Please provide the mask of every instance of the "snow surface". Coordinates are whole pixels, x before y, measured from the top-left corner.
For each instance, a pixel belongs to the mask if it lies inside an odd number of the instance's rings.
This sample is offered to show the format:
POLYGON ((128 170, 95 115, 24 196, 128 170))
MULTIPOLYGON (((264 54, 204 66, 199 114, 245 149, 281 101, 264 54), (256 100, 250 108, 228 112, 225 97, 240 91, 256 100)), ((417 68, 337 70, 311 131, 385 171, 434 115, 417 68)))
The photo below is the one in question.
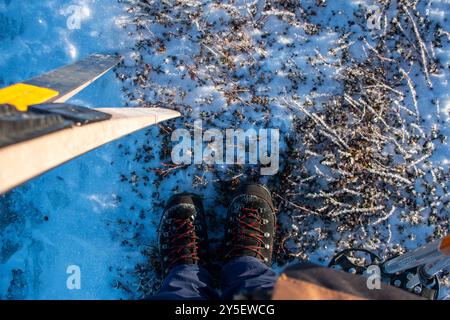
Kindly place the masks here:
MULTIPOLYGON (((158 170, 164 169, 160 147, 168 138, 158 126, 109 144, 31 181, 0 198, 0 299, 137 299, 157 288, 159 279, 157 273, 149 266, 154 265, 156 232, 163 202, 176 190, 200 192, 204 197, 205 209, 216 212, 218 224, 210 222, 214 236, 221 233, 220 222, 225 212, 226 204, 217 191, 216 175, 193 166, 162 177, 158 176, 158 170), (77 264, 81 269, 81 290, 68 290, 66 268, 77 264)), ((190 106, 189 119, 204 118, 203 112, 222 113, 224 117, 213 117, 208 126, 223 128, 235 124, 226 115, 236 112, 248 112, 246 126, 266 126, 288 131, 292 120, 291 112, 279 104, 271 104, 272 114, 268 120, 260 110, 251 113, 240 104, 228 110, 226 92, 209 83, 198 87, 195 81, 195 71, 207 75, 208 69, 190 71, 185 67, 194 64, 192 56, 209 49, 199 47, 193 39, 202 33, 203 23, 193 20, 192 29, 185 37, 176 37, 166 42, 163 54, 153 54, 157 48, 138 50, 136 45, 142 39, 164 36, 165 28, 155 23, 140 33, 135 31, 134 14, 124 4, 109 0, 35 1, 0 0, 0 87, 26 79, 97 52, 117 52, 125 57, 124 65, 115 73, 111 72, 70 101, 84 106, 107 107, 143 103, 159 104, 182 103, 182 107, 190 106), (160 72, 150 73, 151 87, 146 91, 130 79, 143 70, 139 59, 152 66, 161 66, 160 72), (73 13, 69 8, 74 5, 79 6, 80 29, 68 29, 68 20, 73 13), (172 55, 185 60, 185 65, 173 65, 169 59, 172 55), (183 89, 187 93, 182 99, 178 96, 183 89), (118 79, 123 75, 124 82, 118 79)), ((261 38, 262 32, 268 31, 277 43, 257 53, 264 57, 263 72, 271 75, 270 92, 261 93, 273 97, 294 90, 288 86, 281 67, 289 58, 292 68, 296 66, 307 76, 318 72, 307 61, 318 52, 332 64, 337 57, 328 53, 336 48, 340 34, 324 27, 318 34, 306 34, 304 23, 287 28, 284 20, 277 18, 287 13, 279 10, 268 15, 264 30, 253 29, 249 35, 253 40, 261 38), (299 54, 292 57, 292 48, 299 54)), ((445 70, 440 76, 432 76, 434 91, 421 90, 419 104, 424 105, 432 98, 440 100, 440 109, 429 115, 427 125, 437 124, 445 137, 449 136, 450 92, 448 86, 449 47, 448 43, 433 53, 440 58, 445 70)), ((312 20, 325 26, 345 26, 359 5, 373 2, 353 1, 329 1, 326 9, 312 20)), ((244 16, 248 15, 245 1, 237 1, 235 5, 221 7, 207 1, 204 5, 205 16, 217 31, 230 20, 229 11, 237 11, 244 16)), ((335 76, 340 71, 333 67, 321 65, 320 70, 325 76, 314 97, 326 96, 342 89, 335 76)), ((446 31, 450 29, 446 18, 450 3, 444 0, 429 1, 429 15, 443 24, 446 31)), ((431 162, 449 170, 449 139, 438 145, 431 162)), ((332 255, 337 246, 331 241, 314 252, 308 252, 308 259, 324 264, 332 255)), ((409 250, 423 243, 432 228, 423 225, 414 238, 402 243, 409 250)), ((235 72, 251 84, 252 80, 245 60, 250 58, 243 52, 233 63, 242 67, 235 72)), ((310 80, 296 89, 296 94, 306 100, 316 83, 310 80)), ((224 166, 219 171, 240 175, 239 168, 224 166)), ((386 249, 401 240, 394 230, 386 249)), ((356 25, 350 40, 356 40, 364 31, 356 25)), ((354 56, 363 56, 361 46, 349 49, 354 56)), ((185 126, 181 120, 166 125, 185 126)), ((395 226, 397 216, 388 221, 395 226)), ((282 144, 281 151, 286 150, 286 145, 282 144)), ((429 110, 421 110, 426 116, 429 110)), ((257 7, 263 3, 256 1, 257 7)))
MULTIPOLYGON (((113 276, 109 266, 127 269, 126 259, 127 255, 138 257, 139 253, 130 252, 112 237, 110 229, 106 227, 107 221, 116 215, 120 215, 124 210, 116 202, 122 186, 117 181, 117 170, 130 170, 130 165, 127 160, 118 156, 117 142, 105 146, 56 169, 4 196, 1 203, 0 298, 25 299, 110 299, 125 298, 122 291, 113 289, 113 276), (68 290, 66 284, 67 277, 66 270, 69 265, 78 265, 81 269, 81 290, 68 290), (12 279, 16 282, 23 285, 11 285, 12 279)), ((119 24, 125 13, 121 6, 108 0, 84 1, 1 1, 0 5, 1 44, 0 49, 0 85, 4 86, 27 79, 97 52, 113 53, 125 47, 130 40, 119 24), (83 15, 80 29, 68 29, 67 20, 71 15, 63 15, 71 5, 80 6, 89 12, 88 16, 83 15)), ((120 91, 120 81, 110 72, 69 102, 91 107, 108 107, 123 106, 125 102, 120 91)), ((124 139, 123 144, 131 140, 124 139)))

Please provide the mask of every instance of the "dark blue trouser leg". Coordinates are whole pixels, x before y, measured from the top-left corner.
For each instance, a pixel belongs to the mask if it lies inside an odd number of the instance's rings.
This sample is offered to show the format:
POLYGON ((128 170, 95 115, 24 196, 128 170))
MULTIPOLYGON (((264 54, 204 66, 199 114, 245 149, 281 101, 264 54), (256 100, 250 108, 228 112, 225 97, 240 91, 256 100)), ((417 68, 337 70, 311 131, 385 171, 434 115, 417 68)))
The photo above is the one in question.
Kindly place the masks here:
MULTIPOLYGON (((250 292, 256 289, 272 289, 278 277, 274 270, 264 264, 256 258, 244 256, 236 258, 227 263, 222 270, 221 282, 222 286, 222 297, 225 299, 232 299, 236 294, 250 292)), ((165 279, 161 288, 158 294, 150 298, 157 300, 196 300, 217 299, 218 297, 212 286, 212 279, 208 271, 203 267, 196 265, 179 265, 174 268, 165 279)))
POLYGON ((218 298, 217 294, 212 286, 213 281, 208 271, 204 268, 198 265, 179 265, 174 267, 165 279, 158 294, 149 298, 156 300, 199 300, 216 299, 218 298))
POLYGON ((222 293, 222 299, 232 299, 235 295, 240 293, 251 292, 256 289, 265 289, 270 290, 274 285, 278 277, 275 271, 261 262, 261 261, 256 258, 247 256, 243 256, 234 259, 230 261, 223 267, 221 279, 222 293))

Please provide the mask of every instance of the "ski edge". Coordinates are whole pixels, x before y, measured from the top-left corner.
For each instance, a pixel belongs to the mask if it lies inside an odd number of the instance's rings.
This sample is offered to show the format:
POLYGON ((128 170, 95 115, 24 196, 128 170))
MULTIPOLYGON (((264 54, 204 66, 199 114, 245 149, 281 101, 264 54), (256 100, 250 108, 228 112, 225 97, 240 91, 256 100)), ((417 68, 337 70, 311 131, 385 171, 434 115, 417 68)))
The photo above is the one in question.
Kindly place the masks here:
POLYGON ((84 126, 68 128, 26 141, 9 146, 0 149, 0 165, 2 169, 0 173, 0 194, 4 193, 25 182, 50 170, 79 156, 95 149, 105 144, 157 123, 179 117, 180 113, 173 110, 161 108, 102 108, 96 110, 111 114, 112 118, 108 120, 89 124, 84 126))
POLYGON ((29 105, 52 102, 61 103, 65 102, 86 88, 120 63, 121 57, 108 54, 100 54, 96 53, 74 63, 62 66, 58 68, 22 82, 16 83, 0 89, 0 104, 9 104, 14 106, 20 111, 27 111, 29 105), (92 71, 81 72, 81 68, 87 68, 92 65, 92 71), (72 81, 67 80, 72 79, 72 81))

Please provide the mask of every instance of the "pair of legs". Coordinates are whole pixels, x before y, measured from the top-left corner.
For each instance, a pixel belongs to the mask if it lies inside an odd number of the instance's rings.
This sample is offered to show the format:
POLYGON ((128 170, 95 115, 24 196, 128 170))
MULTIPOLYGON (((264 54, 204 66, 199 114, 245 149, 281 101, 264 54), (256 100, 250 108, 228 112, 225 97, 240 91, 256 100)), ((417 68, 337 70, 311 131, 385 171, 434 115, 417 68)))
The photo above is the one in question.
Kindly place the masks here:
POLYGON ((257 297, 264 296, 265 290, 269 291, 272 289, 277 277, 276 272, 256 258, 247 256, 243 256, 234 259, 224 265, 221 272, 221 278, 220 280, 222 292, 220 296, 213 288, 213 279, 207 269, 198 264, 180 265, 174 267, 164 281, 160 291, 153 299, 172 300, 180 300, 184 299, 195 300, 213 300, 221 298, 228 300, 232 299, 239 295, 254 295, 257 291, 261 293, 257 297))
MULTIPOLYGON (((241 187, 234 197, 229 206, 225 229, 225 240, 222 253, 223 261, 220 283, 222 293, 221 297, 225 299, 232 299, 240 294, 252 295, 256 292, 262 293, 271 289, 276 281, 277 275, 271 268, 273 246, 276 221, 275 211, 270 193, 264 186, 253 184, 249 184, 241 187)), ((158 235, 162 268, 165 275, 165 279, 159 292, 153 299, 177 300, 182 299, 215 299, 220 298, 213 286, 213 279, 208 270, 209 258, 208 238, 204 211, 200 198, 191 194, 181 194, 173 197, 168 201, 161 220, 158 235)))

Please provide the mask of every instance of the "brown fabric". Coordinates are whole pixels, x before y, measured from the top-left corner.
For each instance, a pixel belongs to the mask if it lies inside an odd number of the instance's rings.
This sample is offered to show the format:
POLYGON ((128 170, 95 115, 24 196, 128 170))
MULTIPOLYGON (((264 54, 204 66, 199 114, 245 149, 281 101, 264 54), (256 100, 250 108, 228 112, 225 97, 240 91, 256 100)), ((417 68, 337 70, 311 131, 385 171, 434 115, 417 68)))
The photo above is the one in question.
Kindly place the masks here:
POLYGON ((362 300, 363 298, 341 292, 322 287, 315 284, 296 279, 290 278, 283 273, 278 280, 275 286, 272 299, 275 300, 362 300))
POLYGON ((309 263, 299 263, 287 267, 277 281, 274 288, 272 299, 280 300, 284 299, 291 300, 357 300, 419 300, 423 298, 381 282, 381 289, 368 289, 366 278, 309 263))
POLYGON ((447 236, 441 241, 440 246, 440 251, 444 254, 448 256, 450 256, 450 236, 447 236))

